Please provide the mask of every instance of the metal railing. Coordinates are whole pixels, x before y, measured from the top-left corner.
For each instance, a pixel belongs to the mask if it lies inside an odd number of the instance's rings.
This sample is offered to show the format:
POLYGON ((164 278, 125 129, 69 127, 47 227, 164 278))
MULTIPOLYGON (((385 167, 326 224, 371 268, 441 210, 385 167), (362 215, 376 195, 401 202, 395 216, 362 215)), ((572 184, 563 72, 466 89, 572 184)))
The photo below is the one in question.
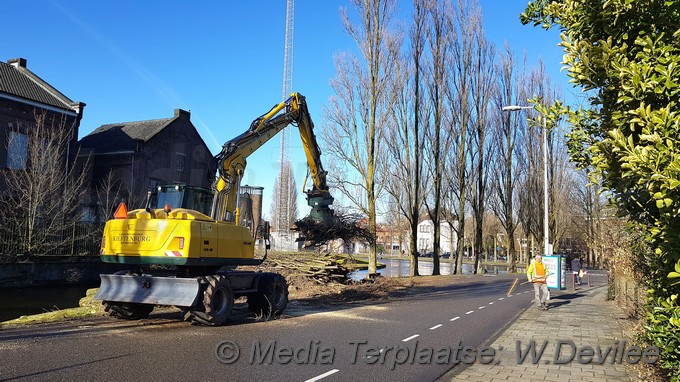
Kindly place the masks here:
POLYGON ((98 256, 99 252, 104 223, 80 222, 60 226, 56 231, 47 233, 48 228, 38 226, 35 230, 38 234, 39 238, 31 243, 27 236, 27 230, 25 226, 2 227, 0 231, 0 255, 6 258, 41 256, 98 256))

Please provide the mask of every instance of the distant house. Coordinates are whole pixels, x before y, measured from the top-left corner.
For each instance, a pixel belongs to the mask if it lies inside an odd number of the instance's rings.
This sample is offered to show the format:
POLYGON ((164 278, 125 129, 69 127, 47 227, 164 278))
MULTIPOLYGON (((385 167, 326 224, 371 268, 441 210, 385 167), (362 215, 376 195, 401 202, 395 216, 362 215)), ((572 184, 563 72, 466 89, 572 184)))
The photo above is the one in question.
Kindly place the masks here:
MULTIPOLYGON (((64 129, 70 137, 67 141, 68 148, 64 151, 65 173, 75 157, 77 142, 77 137, 85 103, 79 102, 74 102, 28 69, 26 59, 17 58, 0 63, 0 143, 0 171, 3 175, 6 171, 22 170, 29 166, 28 160, 28 136, 37 123, 41 123, 45 128, 56 129, 64 129)), ((5 176, 0 176, 0 191, 6 190, 5 176)))
POLYGON ((386 254, 395 255, 401 254, 401 250, 408 250, 409 242, 408 244, 409 233, 407 224, 376 224, 376 243, 381 250, 386 254))
POLYGON ((131 203, 136 204, 130 207, 140 207, 149 189, 162 184, 184 184, 208 188, 213 183, 208 178, 208 169, 212 154, 192 123, 189 111, 174 109, 174 117, 134 122, 125 122, 102 125, 79 141, 81 157, 88 157, 91 164, 91 187, 93 193, 105 183, 109 173, 131 203))
MULTIPOLYGON (((422 213, 419 218, 417 238, 417 245, 418 251, 422 254, 426 254, 434 251, 434 224, 430 217, 427 213, 422 213)), ((457 243, 457 237, 455 231, 451 228, 458 226, 458 220, 456 219, 451 223, 446 217, 442 217, 440 221, 440 255, 446 252, 453 252, 452 249, 455 250, 457 243)))

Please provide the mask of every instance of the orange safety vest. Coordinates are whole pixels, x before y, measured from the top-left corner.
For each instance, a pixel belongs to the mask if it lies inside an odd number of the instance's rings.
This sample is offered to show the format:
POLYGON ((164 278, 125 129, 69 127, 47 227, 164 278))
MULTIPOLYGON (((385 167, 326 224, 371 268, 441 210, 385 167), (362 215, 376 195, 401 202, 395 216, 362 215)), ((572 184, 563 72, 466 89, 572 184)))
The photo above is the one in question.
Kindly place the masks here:
POLYGON ((527 274, 534 283, 538 283, 542 284, 547 282, 544 278, 541 282, 534 279, 546 276, 546 269, 544 263, 540 262, 532 261, 527 270, 527 274))
MULTIPOLYGON (((541 262, 535 262, 534 265, 535 271, 535 275, 539 277, 545 277, 546 273, 544 264, 541 262)), ((545 278, 541 281, 533 281, 539 283, 544 283, 546 282, 545 278)))

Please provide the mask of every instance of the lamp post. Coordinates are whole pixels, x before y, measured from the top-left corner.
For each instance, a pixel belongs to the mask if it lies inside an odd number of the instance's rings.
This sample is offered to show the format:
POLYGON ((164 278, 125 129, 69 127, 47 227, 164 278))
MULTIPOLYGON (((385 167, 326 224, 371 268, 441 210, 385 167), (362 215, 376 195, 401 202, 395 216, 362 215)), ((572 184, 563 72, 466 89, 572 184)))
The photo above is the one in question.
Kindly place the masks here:
MULTIPOLYGON (((552 249, 549 240, 548 206, 548 180, 547 171, 548 167, 547 146, 547 122, 545 117, 543 117, 542 129, 543 151, 543 160, 544 164, 543 173, 544 197, 544 217, 543 221, 544 237, 544 255, 552 255, 552 249)), ((506 112, 519 111, 523 109, 534 109, 534 106, 522 106, 510 105, 502 108, 502 111, 506 112)))

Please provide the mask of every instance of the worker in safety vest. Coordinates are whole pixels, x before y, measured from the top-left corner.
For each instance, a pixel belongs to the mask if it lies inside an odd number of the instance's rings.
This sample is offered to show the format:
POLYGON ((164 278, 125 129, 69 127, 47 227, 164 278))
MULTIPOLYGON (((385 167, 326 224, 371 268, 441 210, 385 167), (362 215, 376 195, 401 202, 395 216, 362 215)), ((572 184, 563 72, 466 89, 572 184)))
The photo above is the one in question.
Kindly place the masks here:
POLYGON ((535 294, 535 300, 537 308, 543 310, 548 310, 547 301, 549 298, 549 292, 546 281, 548 274, 547 268, 542 261, 542 254, 536 254, 535 258, 526 269, 528 281, 533 282, 535 294))

